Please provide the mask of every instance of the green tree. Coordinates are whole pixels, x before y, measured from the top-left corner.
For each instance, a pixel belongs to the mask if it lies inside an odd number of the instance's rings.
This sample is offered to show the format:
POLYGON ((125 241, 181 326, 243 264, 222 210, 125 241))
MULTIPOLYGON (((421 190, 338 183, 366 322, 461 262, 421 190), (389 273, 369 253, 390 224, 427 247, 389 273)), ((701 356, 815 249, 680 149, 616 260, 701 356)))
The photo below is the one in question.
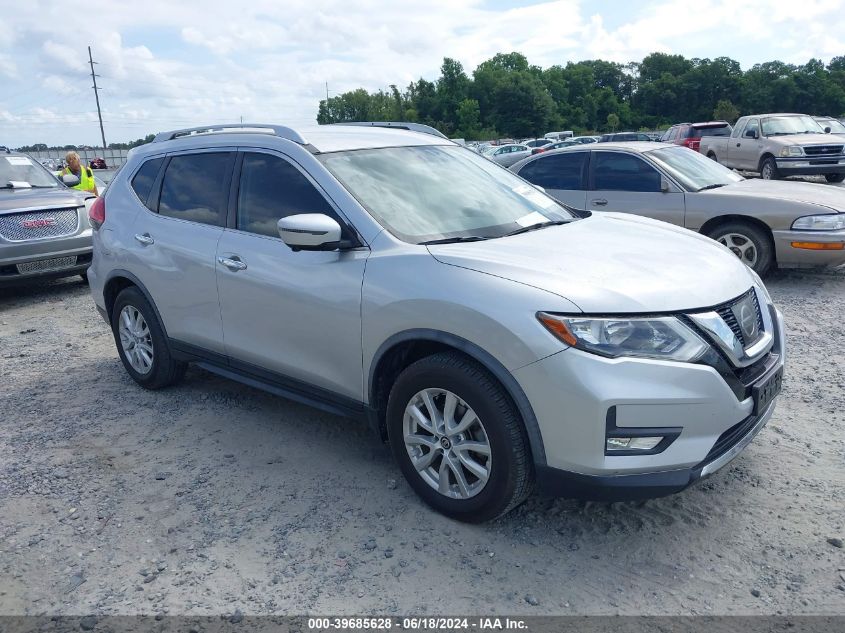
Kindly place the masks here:
POLYGON ((477 101, 473 99, 465 99, 458 105, 457 118, 458 126, 457 135, 468 140, 478 140, 481 127, 480 109, 477 101))
POLYGON ((619 115, 612 113, 608 114, 606 119, 607 125, 610 131, 616 131, 620 123, 619 115))
POLYGON ((729 123, 733 123, 739 118, 739 111, 730 100, 722 99, 717 102, 712 114, 714 120, 721 120, 728 121, 729 123))

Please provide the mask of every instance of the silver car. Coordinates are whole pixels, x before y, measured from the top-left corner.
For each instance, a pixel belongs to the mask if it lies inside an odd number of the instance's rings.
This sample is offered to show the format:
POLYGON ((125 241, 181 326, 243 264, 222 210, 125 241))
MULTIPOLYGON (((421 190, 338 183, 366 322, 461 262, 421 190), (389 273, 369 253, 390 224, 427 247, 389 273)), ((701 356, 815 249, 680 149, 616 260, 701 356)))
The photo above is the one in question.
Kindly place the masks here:
POLYGON ((526 145, 516 144, 506 144, 508 145, 492 146, 482 152, 484 156, 501 165, 507 167, 522 159, 531 155, 533 148, 526 145))
POLYGON ((782 380, 785 350, 783 320, 758 276, 714 241, 665 223, 624 214, 599 214, 582 219, 522 179, 444 138, 412 131, 334 125, 297 129, 252 124, 168 132, 136 150, 89 212, 94 230, 94 260, 88 275, 94 302, 111 329, 124 370, 141 386, 155 390, 179 381, 188 363, 333 413, 364 420, 387 441, 411 487, 435 509, 463 521, 483 521, 505 513, 525 499, 536 484, 551 493, 598 499, 637 499, 674 493, 713 473, 736 457, 771 417, 782 380))
POLYGON ((635 213, 694 230, 714 239, 728 248, 761 275, 775 267, 836 266, 845 263, 845 193, 842 189, 814 183, 746 179, 721 165, 685 147, 667 143, 627 143, 601 143, 540 154, 511 166, 511 170, 532 183, 542 187, 558 200, 578 210, 635 213))
POLYGON ((92 233, 86 210, 86 198, 90 196, 66 187, 42 165, 25 154, 11 152, 3 148, 0 152, 0 285, 37 279, 84 274, 91 262, 92 246, 92 233))

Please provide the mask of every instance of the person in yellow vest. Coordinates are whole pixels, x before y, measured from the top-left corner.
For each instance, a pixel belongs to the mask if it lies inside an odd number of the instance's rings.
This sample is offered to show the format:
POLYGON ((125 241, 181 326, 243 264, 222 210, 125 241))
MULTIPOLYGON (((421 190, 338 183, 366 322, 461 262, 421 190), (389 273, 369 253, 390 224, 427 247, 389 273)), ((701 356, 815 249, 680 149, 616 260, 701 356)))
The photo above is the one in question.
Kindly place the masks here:
POLYGON ((67 166, 63 169, 59 175, 60 180, 63 176, 71 174, 79 178, 79 183, 71 188, 92 193, 96 196, 99 195, 91 169, 83 166, 80 161, 80 157, 76 151, 69 151, 66 155, 65 161, 67 166))

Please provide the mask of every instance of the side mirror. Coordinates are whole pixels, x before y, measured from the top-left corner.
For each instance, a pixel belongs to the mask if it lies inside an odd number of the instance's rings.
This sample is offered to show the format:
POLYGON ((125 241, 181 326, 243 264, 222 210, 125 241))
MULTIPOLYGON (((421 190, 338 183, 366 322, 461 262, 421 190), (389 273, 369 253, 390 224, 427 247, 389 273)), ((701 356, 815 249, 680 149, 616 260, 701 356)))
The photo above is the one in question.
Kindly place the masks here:
POLYGON ((338 222, 326 215, 315 213, 313 214, 300 214, 284 217, 277 221, 277 228, 281 238, 293 251, 306 250, 319 251, 334 250, 349 245, 341 244, 341 228, 338 222))
POLYGON ((824 128, 824 132, 827 134, 831 133, 831 127, 827 126, 824 128))
POLYGON ((663 193, 668 193, 670 190, 670 185, 669 181, 665 178, 661 176, 660 185, 660 191, 663 193))
POLYGON ((750 138, 755 139, 759 138, 756 130, 747 130, 744 135, 744 136, 750 138))
POLYGON ((62 176, 62 181, 66 186, 71 187, 76 186, 80 184, 80 178, 72 174, 66 174, 62 176))

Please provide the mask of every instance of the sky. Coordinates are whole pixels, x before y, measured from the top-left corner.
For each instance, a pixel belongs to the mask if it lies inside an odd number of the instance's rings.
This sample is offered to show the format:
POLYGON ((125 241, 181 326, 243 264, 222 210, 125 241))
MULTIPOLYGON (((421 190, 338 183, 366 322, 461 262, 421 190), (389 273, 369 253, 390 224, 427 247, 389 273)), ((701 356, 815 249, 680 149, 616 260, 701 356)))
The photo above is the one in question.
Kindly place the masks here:
POLYGON ((744 69, 772 59, 798 64, 845 54, 845 0, 556 0, 536 2, 513 0, 256 0, 245 3, 220 0, 164 0, 72 2, 47 0, 0 0, 0 145, 16 146, 37 143, 101 145, 87 47, 92 47, 107 142, 125 142, 159 131, 207 124, 243 121, 314 125, 320 99, 343 92, 360 87, 373 91, 394 84, 403 87, 420 77, 435 80, 444 56, 460 60, 468 74, 481 62, 500 52, 518 51, 542 67, 590 58, 629 63, 656 51, 703 58, 727 56, 738 60, 744 69))

